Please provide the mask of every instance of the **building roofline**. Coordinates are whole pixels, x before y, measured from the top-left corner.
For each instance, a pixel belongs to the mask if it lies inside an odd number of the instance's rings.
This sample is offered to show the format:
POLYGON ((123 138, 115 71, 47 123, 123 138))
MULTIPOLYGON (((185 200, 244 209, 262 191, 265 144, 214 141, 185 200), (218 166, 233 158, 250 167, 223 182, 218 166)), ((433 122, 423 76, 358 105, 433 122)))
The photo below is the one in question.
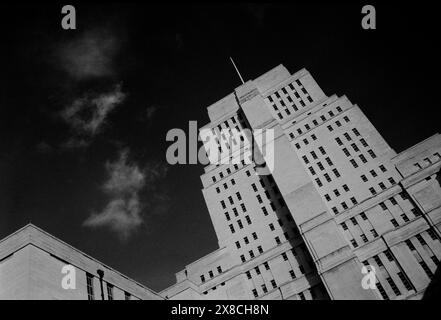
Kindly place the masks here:
MULTIPOLYGON (((32 229, 42 234, 46 237, 51 239, 63 245, 85 257, 100 265, 131 282, 141 287, 156 296, 163 298, 160 294, 154 291, 143 284, 125 275, 113 268, 93 257, 76 248, 60 239, 56 237, 32 223, 29 223, 21 228, 0 240, 0 245, 4 244, 13 237, 32 229)), ((57 257, 57 252, 50 252, 45 248, 41 247, 32 237, 29 237, 20 243, 14 248, 13 253, 19 250, 26 245, 31 244, 46 252, 52 253, 57 257)), ((11 252, 6 252, 6 256, 12 253, 11 252)))

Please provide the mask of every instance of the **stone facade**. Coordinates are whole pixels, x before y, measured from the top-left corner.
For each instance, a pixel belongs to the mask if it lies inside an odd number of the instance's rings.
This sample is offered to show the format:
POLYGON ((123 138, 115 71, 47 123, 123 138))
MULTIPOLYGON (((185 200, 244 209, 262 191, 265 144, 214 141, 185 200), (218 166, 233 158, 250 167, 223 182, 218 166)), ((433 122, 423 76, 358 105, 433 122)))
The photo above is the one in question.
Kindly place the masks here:
POLYGON ((210 121, 201 131, 202 141, 215 141, 224 163, 207 165, 202 176, 203 193, 219 244, 219 249, 192 263, 176 274, 177 283, 161 292, 163 296, 172 299, 417 299, 421 297, 434 274, 441 257, 440 231, 441 205, 440 171, 441 161, 441 136, 437 134, 399 154, 390 147, 357 105, 351 103, 346 96, 326 96, 308 71, 303 69, 292 75, 281 65, 254 80, 246 82, 229 95, 207 108, 210 121), (362 289, 363 266, 368 270, 376 269, 377 289, 362 289), (256 163, 259 157, 275 165, 270 175, 256 175, 256 163), (251 149, 252 134, 257 142, 255 161, 245 161, 251 149), (270 141, 258 137, 260 129, 272 130, 273 136, 270 141), (275 148, 273 153, 266 152, 271 144, 275 148), (228 129, 237 129, 228 136, 228 129))
POLYGON ((102 300, 100 277, 96 270, 103 270, 102 285, 105 300, 158 300, 163 298, 151 290, 76 249, 61 241, 33 225, 29 224, 21 229, 0 241, 0 300, 102 300), (62 273, 62 268, 68 264, 75 268, 76 289, 63 289, 62 280, 68 273, 62 273))

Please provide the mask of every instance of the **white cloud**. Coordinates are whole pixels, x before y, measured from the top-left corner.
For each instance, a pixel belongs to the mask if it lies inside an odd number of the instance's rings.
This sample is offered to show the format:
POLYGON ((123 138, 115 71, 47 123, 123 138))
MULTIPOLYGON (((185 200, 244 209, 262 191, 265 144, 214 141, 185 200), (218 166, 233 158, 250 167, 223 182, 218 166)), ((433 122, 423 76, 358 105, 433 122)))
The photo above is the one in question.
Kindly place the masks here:
POLYGON ((119 194, 131 193, 136 192, 141 189, 144 185, 145 181, 145 175, 138 166, 134 165, 129 165, 127 162, 128 150, 126 149, 120 153, 120 157, 118 161, 113 163, 107 163, 106 166, 110 176, 109 180, 103 186, 106 191, 110 193, 119 194))
POLYGON ((85 95, 76 99, 69 105, 63 109, 60 113, 61 118, 78 134, 93 136, 99 133, 109 113, 111 112, 123 102, 126 96, 121 89, 121 85, 119 84, 114 87, 112 91, 104 93, 92 95, 85 95))
POLYGON ((141 207, 138 196, 134 193, 130 198, 126 199, 120 198, 112 199, 101 213, 92 213, 84 222, 84 226, 95 227, 101 227, 106 226, 110 228, 113 232, 117 233, 121 240, 126 240, 131 234, 134 231, 144 222, 140 215, 141 207))
POLYGON ((144 223, 144 219, 141 213, 144 208, 151 208, 153 203, 141 203, 139 193, 144 187, 148 187, 153 193, 153 198, 166 199, 162 194, 155 192, 154 187, 157 182, 166 174, 166 170, 162 165, 156 164, 148 164, 142 169, 136 164, 128 162, 128 148, 120 152, 118 160, 106 163, 106 167, 109 177, 102 187, 105 193, 109 195, 110 199, 104 210, 99 213, 93 213, 84 221, 83 225, 89 227, 107 227, 118 235, 121 240, 125 240, 140 226, 144 223))

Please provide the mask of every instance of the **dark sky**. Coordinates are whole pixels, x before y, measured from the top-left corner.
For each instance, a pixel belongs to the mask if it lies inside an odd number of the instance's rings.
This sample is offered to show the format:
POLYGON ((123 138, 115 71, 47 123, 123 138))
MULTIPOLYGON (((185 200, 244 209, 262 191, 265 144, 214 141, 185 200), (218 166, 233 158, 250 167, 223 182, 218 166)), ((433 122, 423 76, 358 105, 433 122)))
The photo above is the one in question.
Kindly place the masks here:
POLYGON ((316 5, 285 4, 149 5, 113 5, 102 3, 91 5, 74 2, 77 13, 77 30, 61 29, 61 4, 0 5, 1 64, 0 119, 0 239, 30 222, 157 291, 174 283, 174 273, 193 261, 217 248, 217 242, 201 192, 202 165, 168 165, 164 156, 169 144, 165 139, 167 131, 173 128, 188 130, 188 121, 195 120, 201 127, 208 122, 206 107, 228 94, 240 83, 227 57, 233 56, 245 79, 253 79, 282 62, 292 73, 304 67, 310 71, 327 95, 346 94, 353 103, 357 103, 393 148, 399 152, 440 130, 439 93, 439 35, 436 31, 438 18, 436 8, 398 5, 377 6, 377 30, 366 31, 361 28, 362 4, 316 5))

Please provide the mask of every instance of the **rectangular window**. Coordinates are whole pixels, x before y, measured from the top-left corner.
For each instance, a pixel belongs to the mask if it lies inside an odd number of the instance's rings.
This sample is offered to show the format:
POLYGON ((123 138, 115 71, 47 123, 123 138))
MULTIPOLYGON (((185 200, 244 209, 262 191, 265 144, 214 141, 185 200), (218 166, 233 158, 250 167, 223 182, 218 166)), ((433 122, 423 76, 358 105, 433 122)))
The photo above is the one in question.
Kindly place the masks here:
POLYGON ((125 300, 131 300, 131 294, 127 292, 124 292, 125 298, 125 300))
POLYGON ((320 170, 324 170, 324 167, 320 161, 318 162, 317 163, 317 164, 320 170))
POLYGON ((409 291, 414 289, 413 288, 413 287, 410 282, 404 274, 401 271, 397 273, 397 274, 405 287, 407 288, 405 289, 409 291))
POLYGON ((370 149, 368 151, 369 154, 373 159, 377 157, 376 156, 374 152, 370 149))
POLYGON ((338 179, 340 176, 340 174, 337 169, 334 168, 334 169, 332 170, 334 174, 338 179))
POLYGON ((93 276, 91 274, 87 273, 86 272, 87 286, 88 300, 94 300, 94 293, 93 280, 93 276))
POLYGON ((351 243, 354 248, 357 248, 358 246, 357 242, 353 239, 351 239, 351 243))
POLYGON ((289 273, 292 279, 295 279, 296 277, 296 276, 293 270, 290 270, 289 273))
POLYGON ((358 168, 358 165, 354 159, 351 159, 350 161, 354 168, 358 168))
POLYGON ((257 195, 256 197, 259 203, 261 204, 263 201, 260 195, 257 195))
POLYGON ((276 282, 274 281, 276 280, 271 280, 271 284, 273 288, 276 288, 277 286, 276 282))
POLYGON ((361 239, 362 237, 363 242, 366 242, 364 243, 368 242, 368 240, 365 234, 361 234, 361 239))
POLYGON ((410 221, 406 214, 402 213, 404 214, 401 214, 401 218, 402 218, 404 222, 409 222, 410 221))
POLYGON ((322 185, 322 184, 319 178, 316 178, 315 180, 318 186, 321 187, 322 185))
POLYGON ((108 283, 107 284, 107 292, 108 300, 113 300, 113 285, 112 285, 108 283))
POLYGON ((391 277, 389 277, 386 279, 389 284, 394 292, 395 295, 397 296, 401 295, 401 293, 398 288, 394 282, 391 277))

